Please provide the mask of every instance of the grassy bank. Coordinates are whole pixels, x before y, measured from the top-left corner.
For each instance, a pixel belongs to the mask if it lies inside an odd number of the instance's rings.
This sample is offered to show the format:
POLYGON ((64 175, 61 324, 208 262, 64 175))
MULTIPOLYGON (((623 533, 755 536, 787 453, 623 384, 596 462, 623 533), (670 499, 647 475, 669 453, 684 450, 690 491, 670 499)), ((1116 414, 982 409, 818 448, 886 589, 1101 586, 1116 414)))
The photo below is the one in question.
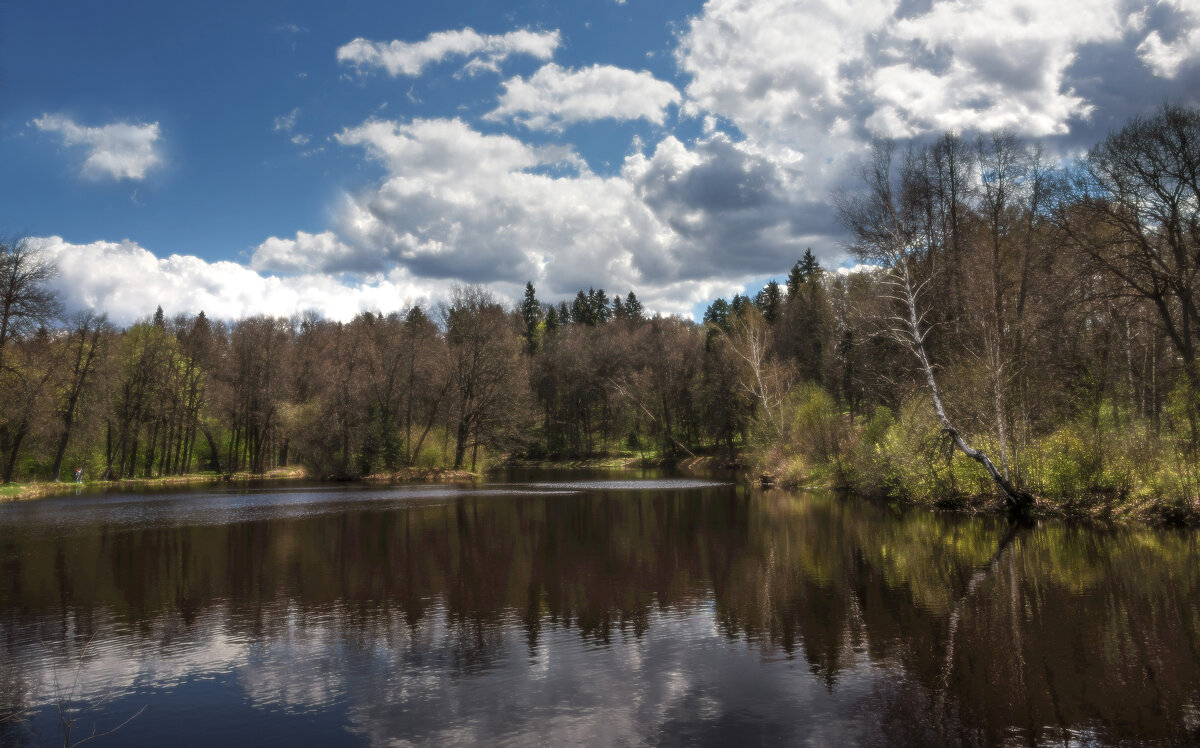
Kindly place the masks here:
MULTIPOLYGON (((229 475, 207 472, 182 475, 119 479, 115 481, 86 481, 81 484, 70 482, 45 482, 13 483, 0 485, 0 502, 28 500, 72 493, 79 489, 116 488, 152 488, 156 486, 168 486, 222 482, 286 480, 301 480, 310 477, 305 468, 298 467, 278 468, 259 474, 242 471, 229 475)), ((436 467, 408 467, 389 473, 379 473, 359 478, 347 478, 351 481, 387 482, 438 482, 457 483, 474 482, 481 478, 481 474, 470 471, 436 467)))
MULTIPOLYGON (((913 396, 895 412, 882 406, 856 419, 841 411, 825 391, 817 387, 802 387, 791 396, 786 423, 775 433, 758 432, 750 448, 752 474, 780 487, 844 488, 861 494, 925 505, 971 511, 1002 511, 1004 506, 990 477, 980 465, 951 447, 924 398, 913 396)), ((1033 515, 1157 523, 1200 524, 1200 468, 1184 435, 1136 422, 1108 403, 1047 433, 1009 442, 1010 477, 1037 499, 1030 511, 1033 515)), ((994 457, 1002 453, 993 438, 975 435, 976 446, 994 457)))
POLYGON ((473 482, 479 480, 482 476, 478 473, 461 469, 433 467, 406 467, 393 472, 383 473, 377 473, 364 477, 363 480, 373 482, 473 482))
POLYGON ((229 475, 207 472, 151 477, 124 478, 112 481, 92 480, 76 483, 71 481, 15 483, 0 485, 0 501, 19 501, 72 493, 79 489, 168 486, 220 482, 258 480, 299 480, 307 477, 307 472, 301 467, 275 468, 262 474, 257 474, 243 471, 229 475))

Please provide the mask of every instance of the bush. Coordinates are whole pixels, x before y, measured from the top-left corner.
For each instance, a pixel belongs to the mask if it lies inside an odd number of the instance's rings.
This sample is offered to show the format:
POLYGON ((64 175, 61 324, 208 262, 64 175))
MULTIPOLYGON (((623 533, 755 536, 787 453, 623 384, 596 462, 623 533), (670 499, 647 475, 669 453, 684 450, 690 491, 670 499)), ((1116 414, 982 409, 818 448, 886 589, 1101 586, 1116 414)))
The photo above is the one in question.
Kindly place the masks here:
POLYGON ((858 493, 876 495, 887 493, 887 477, 886 462, 881 451, 881 447, 896 419, 891 409, 885 406, 878 406, 870 415, 859 432, 850 452, 848 483, 858 493))
POLYGON ((750 439, 754 465, 761 471, 775 475, 786 486, 832 481, 845 486, 849 463, 846 457, 846 447, 850 439, 850 430, 846 417, 826 390, 815 383, 806 383, 790 392, 779 434, 775 434, 761 421, 752 425, 750 439))
POLYGON ((910 397, 902 404, 897 419, 888 429, 876 450, 884 476, 883 482, 886 493, 918 502, 937 504, 955 503, 969 497, 991 494, 995 490, 990 477, 980 465, 956 450, 942 430, 928 402, 922 397, 910 397))

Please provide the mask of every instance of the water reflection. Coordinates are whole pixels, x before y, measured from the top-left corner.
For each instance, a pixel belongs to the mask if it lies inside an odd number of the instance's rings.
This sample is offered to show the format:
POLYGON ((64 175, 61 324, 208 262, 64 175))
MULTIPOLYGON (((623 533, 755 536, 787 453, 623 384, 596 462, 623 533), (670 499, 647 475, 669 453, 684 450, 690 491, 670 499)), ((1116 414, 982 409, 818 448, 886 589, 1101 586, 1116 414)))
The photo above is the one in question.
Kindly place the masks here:
POLYGON ((190 493, 152 497, 99 497, 0 507, 0 714, 19 711, 28 719, 0 725, 0 744, 55 742, 57 703, 72 701, 103 729, 148 704, 149 711, 112 738, 119 745, 251 743, 267 732, 283 743, 380 744, 393 741, 708 742, 929 743, 1188 741, 1200 737, 1200 594, 1195 533, 1145 529, 1099 530, 1055 524, 1013 529, 1001 520, 903 511, 835 496, 755 492, 713 482, 580 481, 518 480, 479 488, 431 487, 190 493))

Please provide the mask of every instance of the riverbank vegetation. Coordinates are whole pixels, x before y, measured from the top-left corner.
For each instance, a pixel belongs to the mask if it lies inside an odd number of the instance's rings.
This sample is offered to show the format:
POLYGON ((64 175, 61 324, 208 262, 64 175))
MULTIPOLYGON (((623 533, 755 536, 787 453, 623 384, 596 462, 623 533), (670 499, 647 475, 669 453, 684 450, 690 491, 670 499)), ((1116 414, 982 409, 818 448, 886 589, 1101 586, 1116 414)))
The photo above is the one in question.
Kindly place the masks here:
POLYGON ((612 296, 594 287, 568 300, 542 301, 531 283, 521 301, 509 307, 480 287, 460 287, 441 305, 338 322, 306 315, 225 320, 161 313, 119 330, 94 311, 65 315, 47 285, 54 273, 27 239, 5 242, 0 257, 0 469, 3 481, 68 479, 77 466, 90 479, 249 471, 303 465, 313 477, 363 476, 445 468, 481 471, 501 460, 689 459, 709 455, 784 484, 826 484, 935 504, 1036 503, 1062 511, 1177 517, 1193 515, 1200 493, 1200 110, 1170 106, 1124 125, 1074 164, 1055 163, 1036 145, 1000 133, 969 140, 954 134, 901 151, 877 143, 858 187, 834 198, 859 268, 832 271, 806 251, 781 283, 770 281, 756 294, 712 301, 700 323, 648 314, 634 292, 612 296))

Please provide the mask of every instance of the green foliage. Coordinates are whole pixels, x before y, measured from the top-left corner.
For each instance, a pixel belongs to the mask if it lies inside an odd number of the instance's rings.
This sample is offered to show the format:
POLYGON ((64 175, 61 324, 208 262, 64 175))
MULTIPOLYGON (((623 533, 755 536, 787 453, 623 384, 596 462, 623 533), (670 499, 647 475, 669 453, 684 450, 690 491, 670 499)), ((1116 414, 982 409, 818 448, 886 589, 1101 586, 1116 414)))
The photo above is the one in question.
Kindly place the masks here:
POLYGON ((768 323, 774 324, 778 318, 783 298, 781 288, 777 281, 771 280, 766 285, 755 297, 754 304, 768 323))
POLYGON ((1097 409, 1098 417, 1077 419, 1034 441, 1024 459, 1025 481, 1036 493, 1052 501, 1071 507, 1105 506, 1112 507, 1131 501, 1165 504, 1188 503, 1197 496, 1197 469, 1187 437, 1187 428, 1164 428, 1156 432, 1146 423, 1130 423, 1112 403, 1105 401, 1097 409))
POLYGON ((880 453, 881 447, 890 430, 895 424, 896 419, 891 409, 884 406, 877 406, 859 430, 849 456, 850 465, 848 483, 857 492, 870 495, 886 493, 887 479, 886 462, 882 459, 880 453))
POLYGON ((927 400, 918 396, 905 400, 894 423, 889 426, 875 450, 875 457, 881 464, 873 469, 883 471, 883 488, 885 493, 922 503, 937 504, 955 503, 972 496, 989 495, 994 489, 990 477, 983 468, 954 449, 938 423, 927 400))
POLYGON ((827 391, 819 385, 811 382, 802 385, 790 392, 785 412, 785 420, 778 435, 774 435, 760 416, 751 429, 751 444, 756 447, 755 464, 764 471, 775 475, 784 485, 795 485, 832 482, 844 485, 847 475, 846 447, 850 434, 847 418, 827 391))
POLYGON ((536 352, 540 344, 540 324, 542 320, 541 303, 537 300, 534 286, 531 281, 526 284, 525 294, 519 308, 525 328, 524 336, 526 343, 526 351, 531 354, 536 352))
POLYGON ((628 319, 639 322, 644 320, 644 309, 641 303, 632 290, 628 292, 625 303, 625 313, 628 319))

